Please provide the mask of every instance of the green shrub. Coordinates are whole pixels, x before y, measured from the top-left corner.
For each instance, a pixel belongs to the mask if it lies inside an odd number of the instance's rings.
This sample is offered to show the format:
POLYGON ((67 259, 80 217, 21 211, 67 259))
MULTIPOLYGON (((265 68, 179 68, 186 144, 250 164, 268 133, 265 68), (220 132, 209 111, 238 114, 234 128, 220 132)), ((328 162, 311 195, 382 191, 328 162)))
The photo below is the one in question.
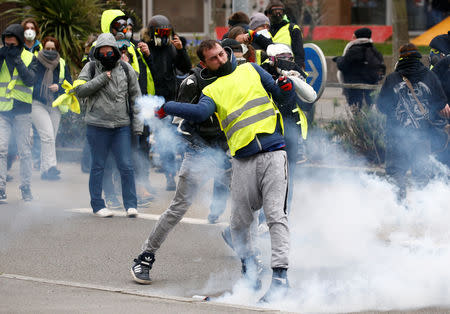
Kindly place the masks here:
POLYGON ((376 164, 381 164, 384 162, 385 148, 384 140, 385 116, 375 109, 365 105, 361 110, 347 110, 347 119, 337 120, 331 121, 325 128, 330 133, 334 140, 341 144, 345 151, 363 156, 370 162, 376 164))

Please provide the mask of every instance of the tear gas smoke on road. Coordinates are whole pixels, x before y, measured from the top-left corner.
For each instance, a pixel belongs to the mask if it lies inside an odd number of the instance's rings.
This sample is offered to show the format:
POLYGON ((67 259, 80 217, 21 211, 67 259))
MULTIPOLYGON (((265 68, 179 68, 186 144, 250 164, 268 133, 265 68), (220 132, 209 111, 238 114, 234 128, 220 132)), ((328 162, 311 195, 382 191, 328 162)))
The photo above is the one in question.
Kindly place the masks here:
MULTIPOLYGON (((293 203, 290 216, 291 244, 290 265, 288 276, 291 288, 289 294, 279 302, 266 306, 282 310, 315 313, 372 310, 406 309, 433 306, 450 307, 450 232, 448 228, 450 221, 448 196, 450 189, 448 179, 450 172, 448 168, 435 162, 435 168, 441 173, 424 188, 409 189, 405 207, 396 200, 396 188, 383 177, 367 174, 363 171, 351 173, 347 172, 318 170, 302 177, 302 168, 297 174, 293 203)), ((264 264, 269 270, 263 281, 263 289, 258 293, 254 293, 239 280, 231 293, 226 293, 213 301, 255 305, 270 283, 271 272, 269 267, 270 243, 267 239, 262 251, 264 264)), ((336 152, 322 156, 325 163, 336 165, 336 160, 348 159, 348 155, 336 152)), ((217 273, 210 278, 221 278, 217 273)), ((209 280, 208 287, 215 285, 209 280)), ((221 286, 221 282, 215 282, 216 286, 221 286)))

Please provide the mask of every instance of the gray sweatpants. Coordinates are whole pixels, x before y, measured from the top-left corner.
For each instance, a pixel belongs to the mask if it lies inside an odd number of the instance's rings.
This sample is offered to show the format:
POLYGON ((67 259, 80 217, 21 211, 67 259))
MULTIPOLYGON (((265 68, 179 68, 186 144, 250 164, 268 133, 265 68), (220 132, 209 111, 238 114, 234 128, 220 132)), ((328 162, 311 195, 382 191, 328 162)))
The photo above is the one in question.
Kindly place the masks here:
POLYGON ((180 169, 178 182, 176 189, 175 196, 167 210, 162 214, 144 245, 143 250, 150 252, 155 253, 160 247, 173 227, 180 221, 190 206, 200 186, 205 183, 208 179, 213 178, 222 171, 223 184, 229 186, 230 178, 230 172, 221 169, 222 161, 226 156, 223 152, 213 151, 209 151, 205 153, 196 153, 186 152, 180 169))
POLYGON ((4 114, 0 114, 0 189, 6 190, 7 160, 8 148, 11 132, 14 132, 16 139, 20 160, 20 164, 21 186, 30 185, 31 181, 32 171, 31 148, 31 138, 30 134, 31 130, 31 114, 20 114, 14 115, 4 114))
POLYGON ((56 167, 57 163, 55 143, 61 117, 61 113, 59 108, 48 105, 45 105, 39 101, 33 100, 32 107, 32 121, 40 137, 41 143, 41 173, 47 172, 49 168, 56 167))
POLYGON ((233 159, 232 164, 231 197, 231 232, 234 248, 241 259, 246 258, 254 254, 252 245, 250 227, 254 219, 254 212, 263 207, 270 233, 272 254, 271 261, 271 267, 288 268, 289 244, 289 231, 286 207, 288 176, 288 167, 286 151, 278 151, 262 153, 244 159, 233 159))

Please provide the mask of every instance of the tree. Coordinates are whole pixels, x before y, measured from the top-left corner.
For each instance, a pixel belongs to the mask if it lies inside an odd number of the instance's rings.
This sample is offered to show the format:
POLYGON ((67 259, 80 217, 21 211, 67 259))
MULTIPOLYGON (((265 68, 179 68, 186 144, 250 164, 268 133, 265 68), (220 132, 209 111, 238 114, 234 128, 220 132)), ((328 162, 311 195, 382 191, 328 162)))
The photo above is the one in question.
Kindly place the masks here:
POLYGON ((101 0, 5 0, 1 0, 0 3, 10 3, 15 5, 16 7, 2 13, 2 15, 10 15, 14 16, 14 21, 19 22, 28 17, 33 17, 39 24, 41 31, 41 37, 52 36, 59 40, 61 47, 61 54, 70 66, 73 73, 78 71, 81 66, 81 61, 83 54, 83 45, 89 34, 98 32, 100 28, 100 18, 103 7, 101 0))
POLYGON ((392 0, 393 24, 393 42, 392 46, 393 52, 393 60, 394 64, 398 59, 399 55, 399 50, 400 46, 409 42, 408 25, 408 20, 407 9, 405 0, 392 0))

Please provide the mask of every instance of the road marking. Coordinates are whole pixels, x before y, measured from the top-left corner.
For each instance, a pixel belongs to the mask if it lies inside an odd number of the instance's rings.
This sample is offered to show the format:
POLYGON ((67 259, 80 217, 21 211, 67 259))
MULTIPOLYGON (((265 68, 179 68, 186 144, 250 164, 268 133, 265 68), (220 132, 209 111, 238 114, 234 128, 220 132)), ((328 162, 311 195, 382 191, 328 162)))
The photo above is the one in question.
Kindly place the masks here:
POLYGON ((26 281, 47 284, 70 287, 116 293, 135 296, 146 297, 165 301, 182 302, 196 304, 202 303, 206 304, 210 304, 214 306, 218 306, 242 310, 243 309, 260 312, 266 312, 275 313, 280 311, 242 305, 225 303, 211 301, 205 302, 206 301, 191 298, 174 296, 160 295, 129 289, 118 288, 100 285, 67 281, 47 279, 13 274, 0 274, 0 278, 26 281))
MULTIPOLYGON (((183 217, 180 223, 192 224, 197 225, 210 225, 227 226, 230 224, 226 222, 221 222, 214 224, 210 224, 207 219, 201 219, 195 218, 183 217)), ((159 220, 159 219, 161 215, 143 213, 139 213, 137 217, 137 218, 156 221, 159 220)), ((92 215, 93 213, 91 208, 76 208, 72 209, 67 209, 66 212, 83 213, 90 214, 92 215)), ((125 217, 126 217, 126 211, 124 210, 111 210, 114 214, 114 216, 125 217)))

